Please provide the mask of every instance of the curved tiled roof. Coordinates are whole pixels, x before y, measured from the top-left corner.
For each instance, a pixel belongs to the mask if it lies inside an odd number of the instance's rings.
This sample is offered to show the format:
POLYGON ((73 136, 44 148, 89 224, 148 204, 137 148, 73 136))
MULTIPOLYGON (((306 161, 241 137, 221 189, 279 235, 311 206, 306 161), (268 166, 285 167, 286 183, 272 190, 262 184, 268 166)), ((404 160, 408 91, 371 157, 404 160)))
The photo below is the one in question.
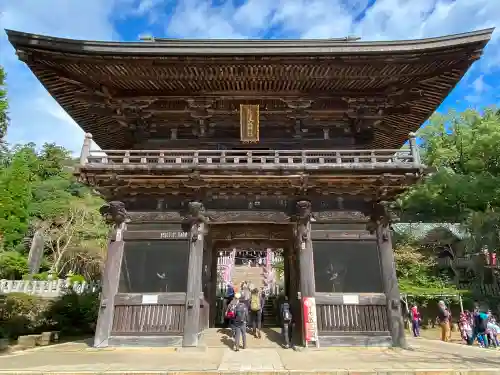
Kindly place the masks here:
POLYGON ((349 130, 345 124, 358 118, 373 119, 373 136, 363 148, 398 148, 406 141, 409 132, 416 131, 441 103, 475 60, 479 58, 493 30, 488 29, 475 32, 422 40, 379 42, 357 42, 333 40, 157 40, 153 42, 100 42, 56 38, 7 30, 8 37, 20 59, 25 62, 49 92, 84 131, 92 133, 97 144, 105 149, 129 149, 138 141, 138 128, 149 137, 167 137, 172 127, 179 125, 179 138, 193 137, 192 128, 197 127, 201 118, 210 118, 215 141, 224 135, 239 134, 239 118, 236 112, 239 104, 249 102, 260 105, 262 135, 282 137, 284 128, 293 127, 290 118, 296 118, 296 102, 305 103, 310 106, 299 113, 312 137, 328 128, 341 134, 349 130))

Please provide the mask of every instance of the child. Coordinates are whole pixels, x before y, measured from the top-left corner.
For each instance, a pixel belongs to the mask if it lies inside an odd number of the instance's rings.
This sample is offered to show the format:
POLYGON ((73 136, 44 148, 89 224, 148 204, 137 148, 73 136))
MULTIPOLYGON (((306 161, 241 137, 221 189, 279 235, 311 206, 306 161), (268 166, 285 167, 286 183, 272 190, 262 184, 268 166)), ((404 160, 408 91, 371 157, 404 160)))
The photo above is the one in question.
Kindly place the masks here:
POLYGON ((497 324, 495 319, 491 313, 490 311, 489 313, 489 319, 487 325, 487 330, 488 342, 490 346, 499 347, 498 335, 500 332, 500 326, 497 324))
POLYGON ((460 314, 459 323, 459 327, 461 335, 461 336, 467 344, 468 345, 472 345, 473 341, 473 331, 471 323, 469 318, 466 313, 462 313, 460 314))

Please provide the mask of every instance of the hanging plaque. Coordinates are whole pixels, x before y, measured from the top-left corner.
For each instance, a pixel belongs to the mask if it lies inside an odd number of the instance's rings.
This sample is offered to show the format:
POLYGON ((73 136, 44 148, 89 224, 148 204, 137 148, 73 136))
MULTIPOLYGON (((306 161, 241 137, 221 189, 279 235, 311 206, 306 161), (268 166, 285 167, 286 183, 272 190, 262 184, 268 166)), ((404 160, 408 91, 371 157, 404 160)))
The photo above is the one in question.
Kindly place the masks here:
POLYGON ((259 110, 259 105, 251 105, 242 104, 240 107, 240 140, 245 143, 255 143, 259 142, 259 119, 260 115, 259 110))

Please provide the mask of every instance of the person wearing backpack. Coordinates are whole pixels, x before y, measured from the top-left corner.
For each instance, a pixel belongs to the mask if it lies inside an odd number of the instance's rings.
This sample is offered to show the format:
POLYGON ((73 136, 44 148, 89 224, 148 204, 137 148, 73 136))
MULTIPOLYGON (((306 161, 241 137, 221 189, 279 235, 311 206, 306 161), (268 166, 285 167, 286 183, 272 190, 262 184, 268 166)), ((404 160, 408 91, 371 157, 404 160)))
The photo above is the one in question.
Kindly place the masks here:
MULTIPOLYGON (((223 303, 224 311, 227 312, 228 310, 229 305, 234 298, 235 292, 234 288, 233 287, 229 282, 227 285, 226 293, 224 297, 223 303)), ((224 326, 229 328, 230 324, 230 320, 225 314, 224 319, 224 326)))
POLYGON ((473 342, 477 338, 478 342, 481 347, 487 348, 488 346, 487 334, 488 314, 478 309, 474 314, 474 337, 473 342))
POLYGON ((282 325, 282 333, 285 343, 285 348, 289 348, 292 336, 292 321, 293 317, 291 311, 290 305, 288 301, 288 297, 284 295, 284 301, 282 304, 280 309, 282 325))
POLYGON ((250 306, 250 313, 249 311, 251 325, 253 333, 256 338, 261 338, 261 329, 262 315, 262 311, 265 301, 262 297, 262 295, 257 288, 256 288, 251 291, 249 306, 250 306))
POLYGON ((248 311, 246 305, 241 300, 241 294, 236 292, 234 301, 230 305, 231 311, 226 312, 226 316, 231 316, 231 324, 234 334, 234 350, 239 352, 240 344, 240 336, 242 340, 242 346, 244 350, 246 347, 246 326, 248 319, 248 311))

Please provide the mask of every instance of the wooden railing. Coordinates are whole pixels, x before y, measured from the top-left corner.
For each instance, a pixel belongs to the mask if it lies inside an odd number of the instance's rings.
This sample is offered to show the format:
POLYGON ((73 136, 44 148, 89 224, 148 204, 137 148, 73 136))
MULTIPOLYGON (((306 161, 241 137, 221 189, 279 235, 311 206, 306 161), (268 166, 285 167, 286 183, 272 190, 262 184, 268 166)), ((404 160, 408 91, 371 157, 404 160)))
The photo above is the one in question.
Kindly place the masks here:
POLYGON ((227 168, 268 169, 285 168, 289 169, 310 167, 315 168, 319 166, 332 169, 346 167, 350 167, 359 169, 376 167, 381 168, 412 168, 420 168, 421 164, 418 149, 414 135, 410 137, 408 149, 354 150, 91 150, 91 135, 87 133, 80 157, 80 166, 122 167, 143 166, 167 169, 217 169, 221 167, 227 168))
POLYGON ((366 334, 374 334, 383 335, 388 334, 389 328, 389 324, 386 305, 387 303, 385 295, 380 293, 372 293, 353 295, 338 293, 316 293, 316 305, 318 332, 320 336, 330 336, 341 333, 366 334), (348 296, 356 298, 356 303, 349 303, 343 300, 348 296))
POLYGON ((317 308, 318 331, 322 334, 326 334, 330 332, 385 332, 389 330, 386 305, 325 305, 319 304, 317 308))
POLYGON ((181 167, 185 169, 196 167, 200 167, 209 169, 221 166, 228 167, 240 167, 244 166, 261 168, 281 166, 290 168, 296 166, 300 167, 310 165, 328 167, 332 168, 349 165, 376 165, 380 167, 413 166, 415 159, 410 150, 339 150, 335 151, 327 150, 299 150, 295 151, 287 150, 271 150, 267 151, 257 150, 240 150, 236 151, 218 150, 187 150, 181 151, 145 150, 101 150, 97 151, 91 150, 83 165, 119 165, 124 166, 143 165, 163 167, 181 167))
POLYGON ((132 293, 120 293, 115 296, 114 301, 114 313, 111 334, 117 336, 136 336, 152 334, 159 336, 164 335, 180 335, 184 330, 186 293, 167 293, 153 294, 156 298, 155 303, 150 303, 143 301, 146 294, 132 293))
MULTIPOLYGON (((448 257, 443 258, 437 258, 436 261, 438 266, 443 268, 447 267, 451 267, 453 266, 457 268, 473 268, 474 266, 475 260, 470 257, 458 257, 453 260, 448 257)), ((485 267, 494 268, 500 268, 500 264, 498 263, 493 264, 485 264, 485 267)))

